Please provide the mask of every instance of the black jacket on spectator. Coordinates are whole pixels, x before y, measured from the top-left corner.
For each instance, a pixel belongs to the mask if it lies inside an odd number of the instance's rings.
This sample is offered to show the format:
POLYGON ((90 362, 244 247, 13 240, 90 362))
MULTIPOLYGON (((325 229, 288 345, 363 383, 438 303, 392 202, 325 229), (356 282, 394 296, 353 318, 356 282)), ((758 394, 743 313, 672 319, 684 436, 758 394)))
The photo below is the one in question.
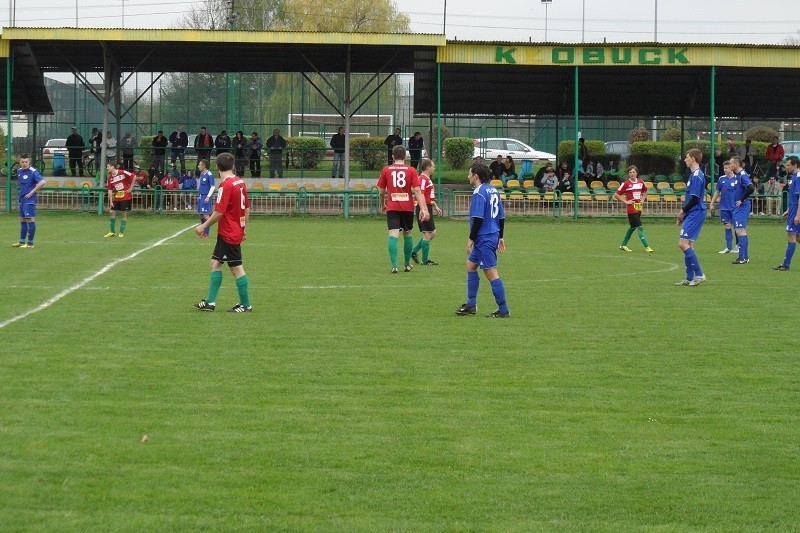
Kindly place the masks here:
POLYGON ((216 155, 218 156, 223 153, 229 153, 232 145, 232 141, 230 137, 226 134, 220 134, 215 138, 216 155))
POLYGON ((175 131, 170 134, 169 141, 171 143, 173 151, 181 151, 185 149, 188 145, 188 134, 185 132, 179 132, 175 131))
POLYGON ((168 139, 163 136, 160 138, 157 136, 152 139, 152 145, 154 149, 154 155, 163 157, 165 154, 165 149, 168 144, 168 139))
MULTIPOLYGON (((418 152, 420 155, 424 147, 424 140, 421 136, 418 140, 413 137, 409 138, 408 145, 409 152, 418 152)), ((420 159, 418 157, 414 159, 420 159)))
POLYGON ((274 135, 269 137, 266 143, 267 148, 271 151, 279 151, 285 149, 287 144, 284 138, 281 136, 275 137, 274 135))
POLYGON ((489 169, 494 179, 500 179, 505 168, 503 162, 495 160, 489 165, 489 169))
POLYGON ((82 158, 82 152, 85 146, 84 141, 81 135, 76 133, 68 136, 66 140, 66 146, 68 150, 70 158, 82 158))
POLYGON ((337 133, 331 137, 330 144, 331 148, 333 148, 335 153, 345 153, 345 135, 337 133))
POLYGON ((394 146, 402 145, 402 137, 395 135, 388 135, 383 143, 387 146, 389 152, 391 152, 394 146))

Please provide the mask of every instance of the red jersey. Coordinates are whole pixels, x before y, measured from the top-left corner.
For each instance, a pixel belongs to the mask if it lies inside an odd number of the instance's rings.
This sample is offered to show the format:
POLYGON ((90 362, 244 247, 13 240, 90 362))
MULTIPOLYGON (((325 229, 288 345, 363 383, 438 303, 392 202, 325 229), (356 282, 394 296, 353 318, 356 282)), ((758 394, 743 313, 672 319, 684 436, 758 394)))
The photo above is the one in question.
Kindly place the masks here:
POLYGON ((635 183, 628 179, 623 182, 617 190, 616 193, 621 196, 625 196, 629 200, 633 200, 634 204, 627 204, 627 214, 641 213, 642 209, 642 199, 647 190, 647 188, 642 180, 638 178, 635 183))
POLYGON ((420 181, 420 188, 423 195, 425 199, 425 203, 430 206, 435 200, 435 187, 430 177, 429 177, 423 173, 419 175, 420 181))
POLYGON ((234 245, 242 244, 246 219, 246 210, 251 206, 244 181, 235 175, 223 180, 217 191, 217 201, 214 210, 223 214, 218 223, 218 234, 226 243, 234 245))
POLYGON ((132 195, 130 191, 133 183, 134 177, 131 173, 123 170, 118 173, 109 175, 107 181, 107 188, 114 201, 127 201, 132 200, 132 195))
POLYGON ((402 164, 395 163, 384 168, 381 173, 378 183, 378 188, 387 190, 387 196, 386 211, 414 211, 414 198, 411 191, 415 187, 420 187, 420 180, 415 168, 402 164))
POLYGON ((160 184, 163 190, 180 190, 180 184, 177 178, 169 176, 166 176, 160 180, 160 184))

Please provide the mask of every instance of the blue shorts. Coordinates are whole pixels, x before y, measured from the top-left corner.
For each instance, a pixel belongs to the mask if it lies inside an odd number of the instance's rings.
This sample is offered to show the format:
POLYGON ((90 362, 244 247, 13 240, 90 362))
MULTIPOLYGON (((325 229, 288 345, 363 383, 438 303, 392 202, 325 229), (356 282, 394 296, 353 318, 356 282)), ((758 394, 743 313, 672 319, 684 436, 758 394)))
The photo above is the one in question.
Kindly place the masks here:
POLYGON ((786 231, 787 233, 800 234, 800 225, 795 225, 793 222, 797 214, 797 209, 791 210, 787 213, 787 220, 786 231))
POLYGON ((719 212, 720 219, 721 223, 725 224, 732 223, 733 221, 733 210, 724 209, 720 209, 719 212))
POLYGON ((211 214, 214 209, 214 203, 211 198, 207 203, 204 202, 204 198, 198 198, 197 213, 200 214, 211 214))
POLYGON ((705 220, 706 211, 703 209, 696 209, 686 214, 681 227, 680 234, 680 238, 692 241, 697 241, 701 229, 705 220))
POLYGON ((484 270, 497 267, 497 249, 499 241, 499 234, 495 233, 490 235, 479 235, 467 260, 480 266, 478 267, 484 270))
POLYGON ((36 202, 27 202, 25 203, 20 203, 19 208, 19 214, 20 218, 32 218, 36 217, 36 202))
POLYGON ((747 221, 749 217, 751 209, 751 205, 750 202, 744 202, 740 207, 733 209, 733 216, 734 228, 739 229, 743 229, 747 227, 747 221))

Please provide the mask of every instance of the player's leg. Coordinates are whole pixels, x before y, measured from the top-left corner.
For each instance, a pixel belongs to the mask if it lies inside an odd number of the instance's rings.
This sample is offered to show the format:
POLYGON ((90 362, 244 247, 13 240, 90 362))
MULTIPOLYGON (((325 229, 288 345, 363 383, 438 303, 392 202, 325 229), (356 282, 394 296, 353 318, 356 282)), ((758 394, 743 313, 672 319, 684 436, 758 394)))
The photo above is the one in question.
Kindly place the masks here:
POLYGON ((12 244, 12 247, 18 248, 22 246, 26 243, 28 232, 28 219, 25 215, 24 210, 24 206, 20 204, 19 209, 20 233, 19 242, 12 244))
POLYGON ((398 242, 400 234, 404 229, 402 225, 401 213, 396 211, 387 211, 386 215, 387 219, 388 236, 387 247, 392 268, 391 273, 397 273, 398 242))
POLYGON ((467 297, 466 302, 456 309, 455 313, 462 316, 467 315, 474 315, 477 311, 477 298, 480 282, 478 271, 477 255, 474 245, 472 251, 466 262, 467 280, 467 297))
POLYGON ((421 247, 422 251, 422 261, 423 265, 436 265, 436 263, 429 258, 430 252, 430 241, 434 238, 436 234, 435 230, 433 231, 427 231, 423 233, 423 237, 421 241, 422 245, 421 247))
POLYGON ((486 317, 495 318, 505 318, 509 316, 509 312, 506 300, 506 296, 503 282, 499 275, 497 268, 497 241, 480 241, 475 244, 481 248, 481 254, 483 270, 485 276, 490 283, 493 295, 499 308, 486 317))
POLYGON ((722 253, 728 253, 733 250, 733 230, 732 225, 729 221, 724 223, 725 234, 725 238, 726 248, 718 253, 724 254, 722 253))
POLYGON ((742 226, 740 221, 737 221, 735 229, 739 251, 738 259, 733 264, 743 264, 749 262, 749 241, 746 230, 746 223, 742 226))
POLYGON ((119 237, 123 237, 126 228, 128 211, 124 208, 121 212, 121 216, 120 227, 119 237))
POLYGON ((419 220, 419 215, 420 209, 418 205, 415 208, 414 217, 417 221, 418 229, 423 235, 414 247, 413 246, 411 257, 415 263, 419 264, 420 262, 418 255, 419 252, 422 248, 422 244, 424 237, 424 231, 423 222, 419 220))
POLYGON ((248 312, 252 310, 249 293, 249 281, 240 260, 236 262, 240 263, 234 266, 229 265, 231 271, 234 276, 238 294, 239 296, 239 303, 228 311, 233 312, 248 312))
POLYGON ((411 262, 412 251, 414 246, 412 233, 413 229, 413 213, 409 212, 404 214, 403 212, 404 218, 410 218, 409 222, 404 220, 404 229, 403 233, 404 237, 404 270, 407 272, 411 270, 410 262, 411 262))
POLYGON ((113 205, 109 212, 110 213, 109 224, 109 232, 103 236, 107 238, 114 236, 116 232, 116 212, 113 205))
POLYGON ((629 227, 626 231, 625 235, 619 247, 622 251, 631 252, 627 245, 632 235, 636 228, 636 219, 635 214, 630 213, 626 216, 628 216, 629 223, 629 227))
POLYGON ((784 259, 781 264, 773 268, 773 270, 785 271, 790 269, 792 258, 795 252, 797 241, 797 232, 800 228, 795 227, 792 223, 792 219, 790 219, 787 225, 787 246, 784 259))
POLYGON ((223 277, 222 271, 223 263, 217 259, 226 253, 223 250, 224 241, 218 237, 215 249, 210 260, 210 279, 207 297, 193 306, 197 309, 204 311, 214 311, 216 306, 216 300, 222 283, 223 277))
POLYGON ((27 218, 28 222, 27 245, 27 247, 32 248, 34 245, 34 238, 36 230, 36 221, 35 216, 31 216, 27 218))

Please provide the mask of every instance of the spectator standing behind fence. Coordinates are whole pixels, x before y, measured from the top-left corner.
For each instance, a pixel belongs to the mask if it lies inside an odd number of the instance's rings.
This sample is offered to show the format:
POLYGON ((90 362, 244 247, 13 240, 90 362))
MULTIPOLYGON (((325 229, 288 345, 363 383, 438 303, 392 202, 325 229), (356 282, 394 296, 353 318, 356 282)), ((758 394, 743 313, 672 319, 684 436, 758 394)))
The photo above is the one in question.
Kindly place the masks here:
POLYGON ((83 155, 83 151, 85 147, 83 138, 78 132, 76 127, 71 127, 71 133, 66 140, 66 146, 68 151, 70 172, 71 171, 71 176, 76 177, 76 165, 78 166, 81 178, 84 176, 83 155))
POLYGON ((124 169, 129 171, 133 169, 135 150, 137 147, 137 141, 128 130, 119 142, 119 146, 121 151, 123 164, 124 169))
MULTIPOLYGON (((280 130, 276 127, 271 135, 267 140, 266 144, 270 154, 270 179, 274 178, 277 170, 279 178, 283 179, 283 165, 282 160, 283 154, 283 150, 286 146, 286 141, 280 134, 280 130)), ((301 153, 301 154, 301 161, 306 155, 301 153)))
MULTIPOLYGON (((181 191, 195 191, 197 188, 197 180, 191 170, 188 170, 181 183, 181 191)), ((188 211, 192 209, 192 198, 194 195, 187 192, 182 195, 185 207, 188 211)), ((198 160, 198 173, 200 170, 199 163, 204 160, 198 160)))
POLYGON ((768 195, 765 200, 766 206, 766 215, 776 215, 780 214, 780 200, 781 189, 779 180, 774 176, 770 176, 769 179, 764 187, 764 194, 768 195))
POLYGON ((247 144, 249 152, 249 164, 252 177, 261 177, 261 151, 263 147, 263 143, 257 132, 252 132, 250 141, 247 144))
MULTIPOLYGON (((199 133, 195 138, 194 145, 197 155, 197 165, 199 165, 199 161, 205 159, 210 159, 211 152, 214 145, 214 140, 205 127, 201 127, 199 133)), ((182 172, 185 173, 182 168, 182 172)))
POLYGON ((760 182, 760 176, 754 175, 751 180, 753 184, 754 188, 754 192, 752 206, 752 214, 764 215, 765 208, 763 195, 764 195, 765 188, 764 184, 760 182))
POLYGON ((232 141, 233 153, 235 160, 235 176, 244 177, 245 160, 247 156, 247 139, 244 138, 243 131, 239 130, 236 133, 232 141))
POLYGON ((742 163, 742 168, 749 174, 751 173, 754 162, 755 153, 755 149, 752 145, 752 141, 749 139, 747 139, 744 145, 740 146, 737 151, 737 155, 742 163))
POLYGON ((785 153, 783 146, 779 142, 779 137, 773 137, 772 142, 767 148, 765 153, 765 157, 769 164, 767 171, 766 176, 774 176, 778 165, 783 160, 785 153))
POLYGON ((215 138, 214 144, 216 148, 216 155, 218 156, 223 153, 229 153, 232 145, 232 141, 226 130, 222 130, 219 135, 215 138))
POLYGON ((164 135, 163 131, 159 130, 152 141, 153 153, 154 153, 152 165, 153 171, 152 175, 157 172, 164 173, 165 169, 165 154, 168 143, 168 139, 164 135))
POLYGON ((402 129, 398 128, 395 128, 394 133, 386 137, 384 143, 387 147, 387 157, 388 165, 392 165, 394 161, 392 153, 394 146, 402 145, 402 139, 400 135, 402 129))
POLYGON ((101 155, 102 135, 98 128, 92 128, 89 140, 90 147, 94 154, 95 162, 95 169, 99 164, 101 155))
POLYGON ((336 134, 331 137, 329 144, 333 151, 333 163, 331 173, 331 178, 343 178, 344 168, 345 138, 345 128, 340 126, 336 134))
POLYGON ((116 156, 117 140, 113 136, 112 132, 110 130, 106 132, 106 136, 104 140, 106 151, 106 156, 107 160, 117 160, 116 156))
POLYGON ((583 168, 587 169, 590 163, 590 154, 587 147, 585 143, 585 138, 579 138, 578 153, 579 159, 583 164, 583 168))
POLYGON ((175 166, 176 160, 180 159, 181 169, 181 174, 185 173, 186 168, 185 159, 185 150, 188 145, 188 136, 184 130, 184 125, 182 124, 177 126, 176 130, 172 132, 169 137, 169 141, 171 145, 171 163, 175 166))
POLYGON ((411 138, 409 138, 408 145, 410 157, 410 167, 418 168, 422 155, 422 151, 424 147, 424 141, 420 133, 417 130, 411 138))

